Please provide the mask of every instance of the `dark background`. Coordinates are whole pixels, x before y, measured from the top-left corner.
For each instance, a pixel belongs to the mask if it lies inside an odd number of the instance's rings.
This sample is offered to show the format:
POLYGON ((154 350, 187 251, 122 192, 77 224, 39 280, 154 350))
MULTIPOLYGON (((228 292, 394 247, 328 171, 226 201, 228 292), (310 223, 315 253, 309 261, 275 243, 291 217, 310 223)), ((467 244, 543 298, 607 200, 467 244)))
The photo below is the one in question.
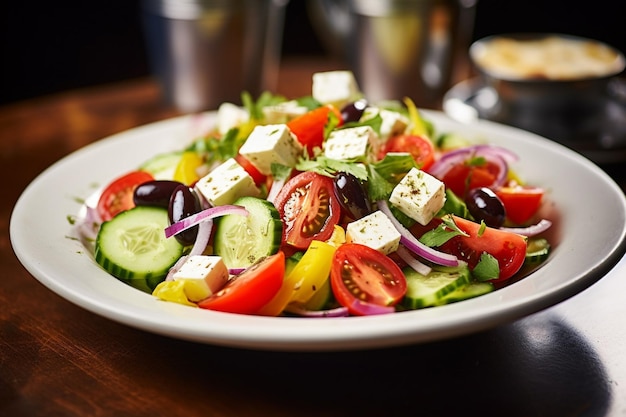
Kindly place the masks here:
MULTIPOLYGON (((63 2, 4 2, 0 15, 0 105, 72 88, 76 88, 141 77, 149 74, 145 45, 141 26, 139 0, 111 0, 107 2, 94 2, 72 0, 63 2)), ((478 0, 473 39, 496 33, 524 31, 558 32, 598 39, 626 52, 626 1, 622 0, 531 0, 521 1, 499 0, 478 0)), ((317 37, 310 22, 305 0, 291 0, 288 5, 283 50, 284 56, 311 55, 325 55, 329 52, 317 37)))

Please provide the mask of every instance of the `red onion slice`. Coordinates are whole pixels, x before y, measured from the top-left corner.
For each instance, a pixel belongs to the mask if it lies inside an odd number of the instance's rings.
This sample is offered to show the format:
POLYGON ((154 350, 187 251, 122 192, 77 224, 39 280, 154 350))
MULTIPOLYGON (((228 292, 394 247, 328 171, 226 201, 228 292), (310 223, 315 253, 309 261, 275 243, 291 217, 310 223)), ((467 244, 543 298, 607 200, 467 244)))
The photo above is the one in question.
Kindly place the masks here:
POLYGON ((396 252, 399 257, 410 267, 417 272, 423 275, 428 275, 431 271, 431 267, 423 263, 414 257, 412 255, 408 249, 403 246, 399 246, 396 252))
POLYGON ((451 168, 473 157, 483 157, 492 163, 498 166, 499 170, 498 176, 494 182, 494 186, 501 186, 505 183, 508 173, 508 164, 518 160, 517 155, 511 151, 502 147, 491 145, 473 145, 448 152, 442 155, 427 171, 438 179, 442 179, 451 168))
POLYGON ((243 206, 231 205, 224 205, 205 209, 191 216, 185 218, 165 228, 165 234, 168 238, 201 223, 202 221, 225 215, 236 214, 247 216, 248 212, 243 206))
POLYGON ((230 275, 239 275, 245 271, 247 269, 245 268, 229 268, 228 271, 230 275))
POLYGON ((395 306, 385 306, 367 302, 355 298, 347 308, 351 312, 358 315, 377 315, 395 313, 395 306))
POLYGON ((189 254, 190 256, 202 254, 206 248, 208 244, 210 237, 213 225, 212 219, 208 219, 210 220, 202 221, 198 226, 198 231, 196 239, 192 248, 189 254))
POLYGON ((439 251, 428 246, 422 243, 393 216, 386 201, 381 200, 377 202, 378 207, 390 220, 396 229, 400 232, 401 236, 400 243, 412 252, 421 257, 436 264, 447 266, 458 266, 459 262, 456 256, 439 251))
POLYGON ((303 317, 321 318, 330 317, 345 317, 349 316, 349 312, 348 308, 344 307, 339 307, 331 309, 323 310, 308 310, 302 307, 298 306, 288 306, 284 311, 303 317))
POLYGON ((537 223, 533 225, 526 227, 500 227, 500 231, 501 230, 518 234, 523 236, 530 237, 535 236, 545 231, 551 227, 552 222, 546 219, 542 219, 537 223))

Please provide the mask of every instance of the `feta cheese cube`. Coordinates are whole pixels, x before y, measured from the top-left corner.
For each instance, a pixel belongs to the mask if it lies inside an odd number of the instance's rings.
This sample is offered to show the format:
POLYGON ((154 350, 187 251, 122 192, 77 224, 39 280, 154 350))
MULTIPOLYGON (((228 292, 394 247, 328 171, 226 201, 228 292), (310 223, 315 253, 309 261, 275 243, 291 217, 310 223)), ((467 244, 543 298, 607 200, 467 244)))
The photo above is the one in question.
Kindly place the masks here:
POLYGON ((399 245, 401 236, 388 217, 380 211, 376 211, 360 219, 350 223, 346 227, 346 242, 363 244, 381 252, 385 254, 391 253, 397 250, 399 245))
POLYGON ((300 106, 296 100, 292 100, 281 103, 275 105, 267 106, 262 109, 266 124, 274 124, 285 123, 296 117, 303 115, 308 111, 308 107, 300 106))
POLYGON ((339 108, 350 102, 354 101, 362 97, 361 93, 355 78, 351 71, 327 71, 313 74, 312 95, 316 100, 323 104, 332 104, 339 108))
POLYGON ((230 158, 217 167, 197 182, 195 188, 206 198, 208 202, 215 206, 224 205, 233 203, 236 199, 242 196, 258 196, 261 192, 256 186, 253 179, 245 170, 234 158, 230 158))
POLYGON ((386 109, 382 109, 375 107, 367 107, 361 117, 360 121, 366 121, 380 114, 382 121, 380 129, 380 136, 383 141, 387 140, 389 137, 401 134, 403 134, 409 125, 409 119, 404 115, 400 113, 386 109))
POLYGON ((375 156, 380 148, 380 139, 374 130, 369 126, 359 126, 355 127, 332 131, 323 145, 324 153, 328 158, 340 160, 348 160, 353 159, 364 160, 368 160, 375 156))
POLYGON ((444 183, 427 173, 416 168, 412 168, 398 184, 394 188, 390 197, 389 201, 401 211, 422 225, 428 224, 443 206, 445 202, 445 188, 444 183))
POLYGON ((217 256, 195 255, 188 258, 173 276, 173 279, 177 281, 184 281, 184 285, 183 289, 187 298, 191 301, 196 302, 204 299, 218 291, 225 285, 229 278, 228 270, 221 257, 217 256))
POLYGON ((249 115, 247 110, 232 103, 225 102, 220 105, 217 112, 217 118, 216 123, 217 129, 220 134, 225 134, 232 128, 236 127, 249 120, 249 115))
POLYGON ((240 154, 246 157, 259 171, 265 175, 271 174, 271 163, 277 163, 291 167, 295 166, 299 156, 303 153, 303 148, 286 124, 275 124, 273 125, 262 125, 256 126, 239 150, 240 154))

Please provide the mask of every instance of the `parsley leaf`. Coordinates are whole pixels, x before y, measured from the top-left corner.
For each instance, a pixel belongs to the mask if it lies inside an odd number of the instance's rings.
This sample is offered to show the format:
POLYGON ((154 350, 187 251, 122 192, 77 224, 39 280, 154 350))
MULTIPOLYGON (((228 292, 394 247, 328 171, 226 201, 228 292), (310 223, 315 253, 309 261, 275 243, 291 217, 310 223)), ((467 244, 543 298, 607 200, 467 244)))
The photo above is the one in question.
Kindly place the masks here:
POLYGON ((484 251, 481 255, 480 260, 477 264, 472 271, 474 277, 479 281, 487 281, 495 279, 499 277, 500 271, 499 265, 497 260, 494 256, 484 251))
POLYGON ((447 215, 447 216, 442 217, 442 223, 435 228, 427 232, 420 238, 420 242, 430 247, 437 247, 442 245, 455 236, 470 236, 457 226, 452 217, 447 215))
POLYGON ((382 118, 378 112, 377 114, 372 117, 365 120, 347 123, 341 126, 340 129, 350 128, 364 126, 369 126, 380 136, 380 131, 382 124, 382 118))
POLYGON ((441 217, 447 214, 453 214, 466 219, 473 220, 473 217, 470 213, 465 202, 460 198, 451 190, 447 187, 445 191, 446 197, 444 204, 442 208, 438 213, 437 217, 441 217))
POLYGON ((312 110, 321 106, 322 104, 314 98, 311 96, 306 96, 298 98, 297 97, 296 101, 300 107, 301 106, 307 108, 308 110, 312 110))
POLYGON ((345 160, 347 161, 332 159, 321 155, 314 159, 310 159, 305 156, 299 159, 295 167, 298 171, 313 171, 323 175, 332 177, 339 172, 345 172, 350 174, 363 181, 368 180, 367 171, 364 165, 352 160, 345 160))
POLYGON ((278 163, 271 163, 271 174, 275 181, 286 181, 292 173, 292 168, 278 163))
POLYGON ((338 117, 333 110, 328 112, 327 120, 324 126, 323 135, 324 140, 327 139, 331 132, 338 126, 340 121, 338 117))
POLYGON ((250 93, 245 91, 241 94, 241 98, 244 108, 248 111, 251 120, 263 120, 263 108, 269 106, 278 104, 286 101, 285 96, 275 95, 266 91, 262 93, 255 101, 250 93))
POLYGON ((373 201, 383 200, 387 200, 391 194, 395 186, 410 169, 418 166, 409 153, 388 153, 382 160, 368 165, 368 172, 369 176, 368 187, 368 194, 373 201))

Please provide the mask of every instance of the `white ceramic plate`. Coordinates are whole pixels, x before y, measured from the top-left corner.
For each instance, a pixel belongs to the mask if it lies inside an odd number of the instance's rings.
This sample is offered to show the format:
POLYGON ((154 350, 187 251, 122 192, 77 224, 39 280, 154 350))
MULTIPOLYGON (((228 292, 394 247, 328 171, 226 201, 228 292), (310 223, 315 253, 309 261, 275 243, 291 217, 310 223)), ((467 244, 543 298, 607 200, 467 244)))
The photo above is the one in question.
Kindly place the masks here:
MULTIPOLYGON (((553 205, 560 211, 553 232, 556 247, 547 263, 540 269, 522 280, 488 295, 454 304, 430 309, 378 316, 323 319, 317 318, 256 317, 215 312, 159 301, 122 283, 102 270, 94 261, 91 253, 76 239, 67 217, 76 215, 81 205, 78 199, 83 199, 115 177, 136 167, 152 155, 181 148, 191 141, 198 122, 197 118, 181 117, 137 128, 94 143, 64 158, 45 171, 27 187, 17 203, 10 223, 10 233, 15 253, 30 273, 51 290, 70 301, 94 313, 143 330, 182 339, 225 346, 279 350, 333 350, 384 347, 448 338, 482 330, 520 318, 562 301, 583 290, 600 278, 622 257, 625 247, 626 201, 619 187, 601 170, 586 159, 560 145, 526 132, 484 121, 463 124, 451 120, 438 112, 424 112, 441 131, 457 131, 477 140, 503 145, 516 152, 521 158, 516 170, 527 180, 548 189, 548 212, 553 205)), ((208 113, 204 121, 210 124, 215 114, 208 113)))

